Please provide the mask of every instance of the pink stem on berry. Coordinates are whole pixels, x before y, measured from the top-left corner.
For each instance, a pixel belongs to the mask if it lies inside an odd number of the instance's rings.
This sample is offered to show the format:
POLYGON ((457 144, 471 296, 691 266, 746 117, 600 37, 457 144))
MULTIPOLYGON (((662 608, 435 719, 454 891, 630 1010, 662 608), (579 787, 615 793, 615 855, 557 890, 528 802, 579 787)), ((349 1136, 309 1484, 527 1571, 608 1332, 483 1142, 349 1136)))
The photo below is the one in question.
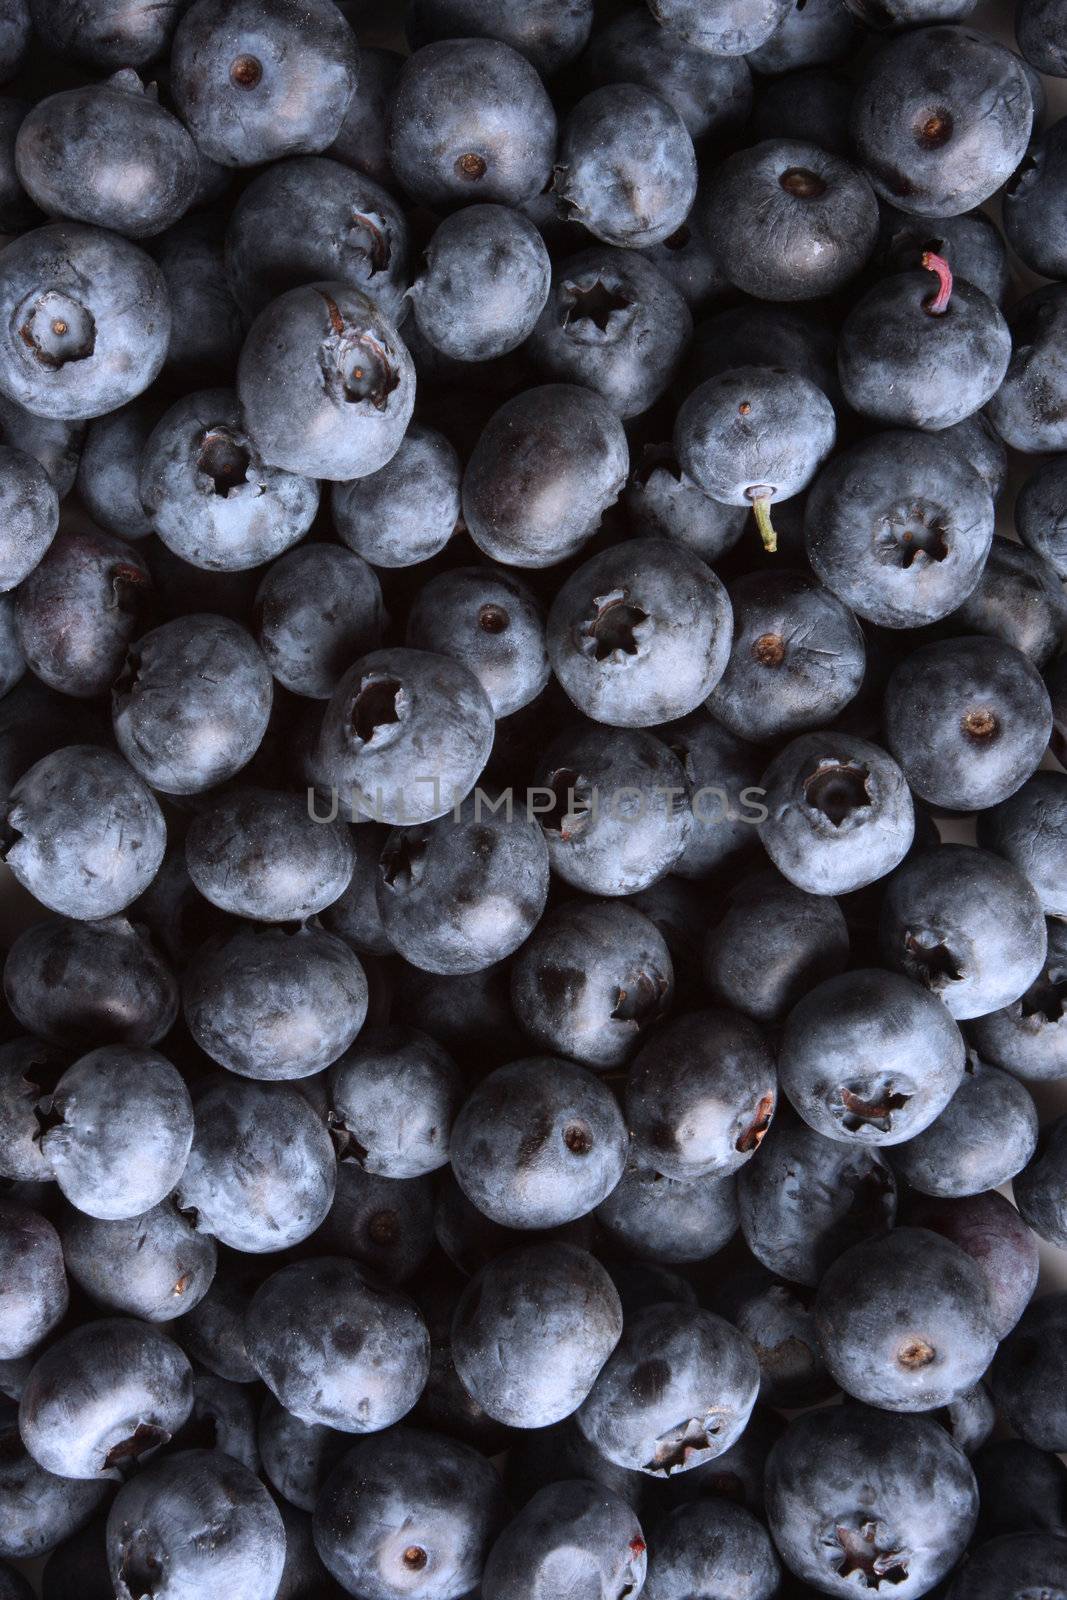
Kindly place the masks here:
POLYGON ((925 308, 930 314, 937 315, 943 314, 948 308, 953 286, 953 275, 948 262, 942 257, 931 251, 924 251, 921 263, 925 269, 936 274, 939 286, 936 293, 925 301, 925 308))

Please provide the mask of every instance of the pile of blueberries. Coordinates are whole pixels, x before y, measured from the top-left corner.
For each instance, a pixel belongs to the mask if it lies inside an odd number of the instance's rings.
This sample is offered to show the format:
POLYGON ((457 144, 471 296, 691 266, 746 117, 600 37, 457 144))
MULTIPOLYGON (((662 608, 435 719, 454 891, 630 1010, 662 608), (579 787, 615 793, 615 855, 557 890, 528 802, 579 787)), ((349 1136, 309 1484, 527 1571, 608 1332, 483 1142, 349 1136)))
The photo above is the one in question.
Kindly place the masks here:
POLYGON ((1067 79, 1067 0, 1019 0, 994 37, 972 28, 967 0, 0 0, 0 857, 9 869, 0 1030, 0 1600, 863 1600, 1066 1600, 1067 1293, 1036 1294, 1040 1240, 1067 1252, 1067 1116, 1046 1116, 1067 1074, 1067 338, 1067 119, 1044 127, 1045 74, 1067 79))

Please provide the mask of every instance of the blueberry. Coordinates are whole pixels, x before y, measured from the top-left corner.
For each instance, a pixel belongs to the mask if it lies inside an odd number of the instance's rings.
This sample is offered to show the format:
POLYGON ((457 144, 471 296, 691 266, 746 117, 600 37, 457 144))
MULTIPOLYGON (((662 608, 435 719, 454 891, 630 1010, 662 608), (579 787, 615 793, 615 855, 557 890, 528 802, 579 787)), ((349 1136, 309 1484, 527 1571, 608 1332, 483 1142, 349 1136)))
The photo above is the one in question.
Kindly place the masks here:
POLYGON ((914 837, 914 806, 901 768, 878 746, 840 732, 804 733, 790 742, 772 761, 762 780, 763 799, 768 815, 759 825, 759 837, 777 869, 795 886, 813 894, 843 895, 883 877, 905 857, 914 837))
POLYGON ((3 1267, 0 1291, 0 1359, 10 1360, 31 1354, 55 1328, 67 1312, 69 1296, 61 1243, 55 1228, 42 1216, 17 1201, 0 1199, 0 1261, 3 1267))
POLYGON ((763 1144, 759 1159, 743 1168, 736 1179, 741 1230, 752 1254, 772 1272, 792 1282, 814 1287, 834 1260, 853 1245, 885 1233, 892 1227, 896 1213, 896 1183, 892 1169, 877 1150, 830 1139, 801 1123, 784 1108, 763 1144))
POLYGON ((648 1578, 641 1592, 648 1600, 683 1600, 698 1593, 731 1595, 736 1600, 769 1600, 780 1593, 781 1568, 769 1534, 750 1512, 716 1496, 676 1507, 655 1526, 648 1557, 648 1578))
POLYGON ((352 1043, 365 1019, 368 1001, 367 981, 359 960, 340 939, 312 925, 293 930, 244 923, 207 942, 186 971, 183 984, 184 1016, 193 1038, 207 1054, 231 1071, 247 1078, 269 1080, 309 1077, 329 1065, 352 1043))
POLYGON ((612 729, 591 724, 558 735, 539 760, 530 805, 536 801, 553 871, 566 882, 583 891, 606 896, 628 895, 649 886, 677 865, 694 831, 686 772, 667 744, 642 729, 612 729))
POLYGON ((452 1328, 452 1356, 462 1383, 492 1418, 519 1428, 544 1427, 572 1414, 585 1399, 622 1334, 623 1320, 619 1298, 604 1268, 586 1252, 568 1244, 551 1241, 507 1252, 485 1266, 458 1300, 452 1328))
POLYGON ((350 832, 355 865, 351 880, 343 894, 320 914, 320 922, 327 930, 341 938, 359 953, 388 954, 392 948, 382 924, 377 905, 376 891, 378 863, 388 830, 382 825, 364 821, 350 832))
POLYGON ((937 995, 898 974, 873 969, 842 974, 818 985, 792 1009, 784 1028, 778 1062, 782 1089, 808 1125, 829 1138, 872 1145, 897 1145, 923 1131, 946 1106, 963 1078, 966 1050, 960 1031, 937 995))
POLYGON ((644 1032, 670 1009, 674 985, 673 965, 666 943, 652 920, 622 900, 576 900, 550 910, 541 920, 512 965, 511 998, 516 1018, 533 1043, 598 1070, 620 1067, 636 1048, 644 1032))
POLYGON ((1042 554, 1010 540, 996 536, 980 582, 954 616, 954 626, 962 632, 992 636, 1022 651, 1039 670, 1049 663, 1067 634, 1067 602, 1056 566, 1042 554))
POLYGON ((193 1371, 179 1347, 155 1326, 127 1318, 110 1318, 87 1323, 53 1343, 32 1369, 19 1405, 19 1428, 27 1448, 39 1465, 63 1478, 119 1480, 165 1445, 190 1414, 193 1394, 193 1371))
POLYGON ((14 1569, 5 1564, 0 1567, 0 1600, 33 1600, 34 1591, 30 1587, 27 1579, 14 1569))
POLYGON ((450 1130, 460 1098, 460 1076, 454 1061, 436 1041, 416 1029, 398 1023, 388 1027, 364 1029, 356 1043, 334 1064, 329 1075, 330 1125, 342 1157, 359 1163, 366 1171, 394 1179, 412 1178, 438 1169, 448 1161, 450 1130))
POLYGON ((321 1561, 314 1544, 312 1520, 311 1516, 290 1506, 282 1500, 278 1506, 284 1526, 286 1541, 285 1564, 276 1600, 344 1600, 345 1592, 332 1578, 321 1561))
POLYGON ((975 415, 940 432, 940 440, 951 445, 963 459, 973 467, 987 487, 994 501, 999 500, 1007 478, 1007 449, 984 412, 975 415))
POLYGON ((997 42, 968 28, 937 26, 909 32, 885 44, 868 67, 853 104, 852 132, 858 156, 879 195, 909 215, 957 215, 982 203, 1012 174, 1025 152, 1033 117, 1033 103, 1025 72, 1017 57, 997 42))
POLYGON ((44 1555, 88 1522, 107 1491, 107 1483, 58 1476, 44 1469, 29 1454, 19 1436, 17 1407, 0 1406, 0 1556, 17 1560, 44 1555))
POLYGON ((386 619, 377 577, 359 555, 327 544, 308 544, 278 559, 264 576, 255 597, 256 637, 277 682, 293 693, 316 699, 329 699, 349 662, 379 645, 386 619))
POLYGON ((6 333, 0 344, 0 387, 7 397, 50 419, 80 420, 105 414, 143 392, 159 373, 165 358, 171 327, 171 312, 161 272, 144 252, 116 234, 75 222, 56 222, 22 235, 5 249, 0 271, 0 314, 6 333))
POLYGON ((253 1297, 246 1316, 246 1340, 253 1363, 274 1396, 301 1421, 321 1423, 347 1433, 372 1433, 392 1425, 410 1410, 426 1382, 430 1343, 423 1319, 407 1296, 382 1284, 353 1261, 326 1256, 281 1267, 266 1280, 253 1297))
POLYGON ((1067 785, 1059 782, 1063 774, 1055 771, 1037 771, 1011 796, 981 816, 979 824, 979 843, 1003 857, 1027 878, 1037 893, 1048 917, 1067 915, 1067 900, 1061 886, 1060 869, 1064 808, 1067 803, 1067 785))
POLYGON ((428 580, 420 589, 408 614, 407 643, 413 647, 453 657, 474 671, 489 698, 496 719, 509 716, 534 701, 549 681, 550 669, 545 643, 545 619, 538 601, 526 585, 506 571, 475 566, 453 568, 428 580))
POLYGON ((1018 45, 1026 62, 1039 72, 1058 77, 1067 76, 1067 57, 1062 30, 1065 19, 1062 0, 1018 0, 1015 12, 1015 32, 1018 45))
POLYGON ((932 252, 923 252, 921 271, 896 274, 875 285, 853 306, 842 327, 838 347, 839 374, 846 399, 856 411, 885 423, 935 430, 958 423, 984 406, 995 394, 1005 374, 1011 353, 1011 339, 1005 318, 983 292, 964 279, 954 278, 947 261, 932 252))
POLYGON ((392 568, 412 566, 439 553, 454 533, 460 514, 460 463, 453 447, 440 432, 416 422, 411 424, 392 459, 376 471, 349 482, 336 483, 331 492, 331 509, 335 527, 342 542, 376 567, 392 568))
POLYGON ((669 34, 676 34, 690 46, 714 56, 744 55, 756 50, 776 31, 788 13, 789 0, 731 0, 727 5, 710 7, 702 0, 647 0, 653 17, 669 34))
MULTIPOLYGON (((5 449, 18 451, 33 458, 43 469, 60 497, 65 496, 74 485, 85 432, 85 424, 77 421, 36 415, 4 394, 0 392, 0 443, 5 449)), ((9 509, 5 514, 5 521, 11 514, 9 509)))
POLYGON ((758 747, 738 738, 706 710, 699 710, 661 730, 661 738, 681 764, 692 793, 692 825, 685 847, 671 869, 681 878, 702 881, 713 878, 725 879, 755 851, 759 842, 755 827, 763 813, 760 781, 766 757, 758 747))
POLYGON ((395 829, 386 840, 380 862, 377 893, 382 924, 394 949, 413 965, 432 972, 455 973, 479 970, 509 956, 531 934, 543 911, 548 890, 549 860, 543 834, 532 818, 482 807, 480 794, 446 816, 421 827, 395 829))
POLYGON ((738 736, 758 742, 822 725, 833 719, 859 691, 866 661, 863 634, 849 608, 805 573, 780 570, 747 574, 733 582, 728 589, 734 616, 733 646, 727 669, 709 698, 709 710, 738 736))
POLYGON ((1067 474, 1063 458, 1055 456, 1041 464, 1026 477, 1016 498, 1014 516, 1016 531, 1025 546, 1050 562, 1061 579, 1067 576, 1067 474))
POLYGON ((285 1536, 281 1516, 269 1493, 248 1468, 221 1450, 188 1450, 163 1458, 119 1491, 109 1513, 107 1528, 108 1563, 118 1600, 137 1600, 163 1581, 176 1600, 193 1600, 206 1583, 221 1583, 233 1600, 275 1600, 285 1558, 285 1536))
POLYGON ((233 1255, 220 1248, 218 1252, 218 1269, 210 1287, 200 1303, 172 1324, 169 1330, 198 1365, 230 1381, 248 1384, 258 1381, 258 1373, 249 1356, 245 1338, 245 1314, 253 1293, 262 1280, 264 1267, 246 1254, 233 1255))
POLYGON ((198 614, 183 616, 152 630, 131 646, 112 691, 112 712, 116 743, 139 774, 164 794, 196 794, 235 775, 254 755, 264 736, 271 706, 272 684, 268 665, 248 631, 225 617, 198 614))
POLYGON ((667 390, 688 344, 692 328, 691 315, 683 295, 651 262, 634 253, 607 246, 598 246, 568 257, 554 272, 550 293, 527 347, 536 366, 551 380, 585 384, 600 394, 623 419, 644 412, 667 390))
POLYGON ((1067 1535, 1067 1470, 1057 1457, 1017 1439, 997 1439, 981 1446, 972 1460, 979 1487, 981 1506, 978 1533, 984 1538, 1029 1531, 1067 1535))
POLYGON ((753 96, 751 71, 743 55, 712 54, 688 44, 675 32, 658 26, 654 18, 640 9, 621 13, 596 29, 586 59, 592 81, 598 86, 626 82, 638 83, 667 101, 680 115, 694 142, 708 135, 725 136, 738 132, 747 120, 753 96))
POLYGON ((459 361, 486 361, 519 347, 531 334, 549 294, 551 271, 549 256, 539 233, 527 219, 504 205, 472 205, 441 221, 425 251, 424 266, 409 290, 413 315, 422 335, 434 348, 459 361))
POLYGON ((195 1307, 209 1290, 216 1268, 217 1251, 213 1238, 195 1230, 188 1217, 167 1199, 144 1212, 130 1218, 102 1221, 71 1209, 61 1223, 64 1258, 71 1278, 97 1303, 114 1312, 153 1322, 169 1322, 195 1307))
POLYGON ((490 1551, 480 1588, 485 1600, 525 1600, 532 1592, 559 1593, 561 1586, 575 1577, 591 1600, 610 1600, 649 1591, 645 1586, 646 1546, 641 1527, 627 1501, 585 1479, 546 1484, 504 1529, 490 1551))
POLYGON ((994 1539, 976 1547, 947 1592, 947 1600, 999 1600, 1013 1592, 1018 1595, 1046 1593, 1052 1598, 1067 1585, 1067 1539, 1038 1532, 1025 1532, 994 1539))
POLYGON ((870 1589, 891 1588, 896 1600, 919 1600, 953 1568, 971 1537, 978 1509, 977 1489, 970 1464, 942 1427, 927 1418, 886 1414, 864 1407, 848 1406, 817 1411, 794 1419, 771 1451, 767 1466, 767 1516, 770 1530, 786 1567, 822 1594, 845 1597, 870 1589))
POLYGON ((251 166, 280 157, 322 151, 335 139, 358 82, 358 55, 355 37, 336 7, 324 0, 298 5, 292 0, 197 0, 177 25, 171 57, 172 89, 178 109, 203 154, 227 166, 251 166))
POLYGON ((190 213, 154 240, 153 253, 165 280, 172 307, 172 333, 166 361, 166 375, 189 388, 232 382, 232 373, 244 336, 245 326, 225 272, 223 247, 224 217, 213 211, 190 213))
POLYGON ((804 140, 772 139, 734 154, 710 175, 703 219, 712 248, 734 286, 768 301, 803 301, 834 292, 859 274, 874 250, 878 228, 878 206, 868 178, 848 160, 804 140))
POLYGON ((648 1306, 629 1318, 620 1341, 577 1414, 578 1426, 589 1441, 611 1461, 659 1479, 694 1469, 722 1454, 739 1439, 751 1413, 759 1385, 759 1366, 749 1341, 726 1321, 708 1311, 673 1303, 648 1306))
POLYGON ((695 312, 717 296, 727 291, 727 280, 702 228, 698 227, 694 219, 692 226, 689 220, 658 244, 643 248, 639 253, 678 293, 691 312, 695 312))
POLYGON ((1022 1221, 1016 1209, 997 1191, 957 1199, 936 1199, 912 1196, 905 1217, 910 1225, 938 1233, 961 1248, 981 1270, 985 1279, 995 1332, 1002 1339, 1015 1326, 1032 1296, 1038 1279, 1038 1247, 1036 1239, 1022 1221))
POLYGON ((1035 1301, 1001 1343, 989 1379, 992 1396, 1000 1414, 1009 1427, 1026 1442, 1044 1450, 1060 1452, 1067 1437, 1067 1411, 1064 1381, 1064 1325, 1067 1314, 1067 1293, 1054 1292, 1035 1301))
POLYGON ((1020 1214, 1026 1224, 1043 1239, 1063 1249, 1067 1240, 1067 1207, 1065 1203, 1064 1167, 1067 1156, 1067 1119, 1059 1117, 1043 1130, 1035 1152, 1031 1142, 1031 1158, 1024 1169, 1014 1176, 1013 1193, 1020 1214))
POLYGON ((572 62, 581 52, 590 33, 594 12, 592 0, 567 0, 561 5, 555 0, 498 0, 486 6, 475 0, 415 0, 409 8, 406 25, 413 47, 442 39, 484 37, 501 40, 523 55, 544 76, 550 76, 572 62))
POLYGON ((473 541, 485 555, 508 566, 550 567, 576 554, 597 528, 604 511, 618 498, 628 474, 628 448, 622 425, 603 398, 578 385, 552 384, 524 391, 504 403, 489 420, 468 461, 462 484, 462 514, 473 541))
POLYGON ((1045 922, 1036 891, 1015 867, 987 851, 958 844, 921 851, 900 867, 887 886, 881 916, 881 945, 885 963, 927 987, 956 1018, 980 1017, 1017 1001, 1042 972, 1047 951, 1045 922))
POLYGON ((822 1279, 814 1306, 821 1350, 831 1373, 848 1394, 891 1411, 926 1411, 951 1404, 981 1379, 998 1345, 983 1273, 964 1252, 938 1234, 915 1228, 898 1228, 886 1236, 854 1246, 835 1261, 822 1279))
POLYGON ((420 650, 387 647, 364 656, 344 673, 327 706, 319 736, 317 761, 334 790, 334 810, 339 806, 394 825, 411 826, 443 817, 472 791, 491 751, 494 722, 492 708, 481 684, 469 667, 447 656, 420 650))
MULTIPOLYGON (((737 1232, 738 1214, 734 1176, 667 1177, 655 1169, 656 1150, 629 1162, 617 1186, 597 1209, 596 1218, 609 1242, 624 1253, 644 1261, 683 1263, 706 1260, 725 1247, 737 1232)), ((652 1303, 663 1297, 657 1292, 652 1303)))
POLYGON ((1067 268, 1067 259, 1059 236, 1067 213, 1067 121, 1060 120, 1035 140, 1019 170, 1005 189, 1003 205, 1004 228, 1012 247, 1030 270, 1045 277, 1061 277, 1067 268))
POLYGON ((1067 929, 1061 921, 1047 920, 1047 954, 1043 967, 1027 990, 1006 1006, 968 1022, 968 1034, 983 1057, 1025 1081, 1035 1083, 1067 1077, 1067 1026, 1064 1001, 1067 996, 1067 929))
POLYGON ((51 1165, 41 1148, 35 1106, 58 1081, 67 1061, 67 1056, 36 1037, 20 1036, 0 1045, 0 1177, 16 1182, 47 1183, 53 1176, 51 1165))
POLYGON ((310 818, 303 797, 237 787, 204 808, 194 819, 187 835, 185 851, 191 880, 208 900, 234 915, 268 922, 303 921, 336 900, 350 882, 354 861, 349 829, 343 823, 319 824, 310 818))
POLYGON ((803 0, 803 4, 793 4, 773 32, 759 47, 746 53, 750 67, 759 74, 782 74, 805 68, 829 65, 853 54, 863 35, 849 9, 838 0, 803 0))
POLYGON ((305 1099, 289 1086, 246 1082, 228 1076, 208 1086, 195 1100, 195 1134, 185 1171, 179 1177, 175 1203, 200 1234, 210 1234, 231 1248, 258 1255, 297 1244, 315 1232, 333 1203, 336 1165, 328 1133, 305 1099))
POLYGON ((136 0, 132 5, 126 0, 29 0, 29 8, 41 39, 48 41, 48 46, 67 56, 75 56, 97 68, 114 70, 127 65, 140 66, 152 62, 167 50, 187 0, 136 0))
POLYGON ((773 552, 777 544, 768 508, 776 501, 786 500, 806 488, 833 448, 837 432, 833 409, 823 393, 808 378, 778 368, 743 366, 722 373, 697 387, 680 408, 675 426, 675 446, 682 468, 711 496, 728 504, 752 506, 766 550, 773 552))
POLYGON ((77 485, 79 498, 98 526, 125 540, 141 540, 152 532, 152 524, 140 499, 139 474, 141 453, 158 415, 157 405, 150 398, 135 401, 94 421, 88 428, 78 468, 77 485))
POLYGON ((29 0, 15 0, 6 10, 0 29, 0 79, 6 80, 15 74, 21 65, 28 49, 32 34, 32 19, 29 0))
POLYGON ((227 224, 225 250, 227 277, 236 302, 248 318, 258 315, 272 299, 299 285, 324 280, 343 282, 367 297, 390 322, 400 322, 409 278, 408 226, 397 202, 378 183, 340 162, 319 157, 303 157, 271 165, 244 190, 227 224))
POLYGON ((0 444, 0 502, 4 531, 0 546, 0 588, 4 593, 12 590, 36 569, 52 543, 58 527, 59 505, 56 490, 45 468, 30 454, 6 444, 0 444))
POLYGON ((988 407, 988 416, 1008 447, 1032 454, 1067 449, 1067 428, 1063 418, 1064 398, 1067 393, 1067 365, 1062 357, 1063 329, 1067 322, 1067 298, 1061 284, 1051 284, 1035 290, 1014 305, 1008 320, 1013 342, 1013 352, 1004 381, 988 407))
POLYGON ((684 223, 696 196, 697 168, 692 140, 681 116, 668 100, 636 83, 614 83, 591 91, 572 108, 562 127, 552 186, 563 217, 579 222, 603 243, 639 249, 664 241, 684 223))
POLYGON ((193 565, 211 570, 241 570, 268 562, 302 538, 314 520, 319 498, 318 486, 310 478, 268 467, 243 426, 237 396, 230 390, 209 390, 186 397, 166 412, 145 442, 141 462, 139 496, 154 529, 169 549, 193 565))
POLYGON ((1046 749, 1053 722, 1048 694, 1034 666, 1019 649, 998 639, 966 638, 932 643, 915 650, 895 669, 886 691, 885 712, 887 738, 917 795, 939 808, 964 811, 994 807, 1016 793, 1035 770, 1046 749), (918 741, 915 730, 921 724, 925 732, 918 741))
POLYGON ((936 1196, 955 1197, 978 1194, 1007 1182, 1024 1168, 1035 1151, 1038 1128, 1037 1112, 1028 1090, 1014 1077, 969 1052, 964 1079, 944 1111, 920 1135, 895 1149, 892 1162, 913 1190, 936 1196))
POLYGON ((87 921, 60 919, 34 923, 16 938, 4 967, 5 992, 15 1014, 53 1044, 80 1050, 105 1041, 137 1046, 155 1045, 169 1031, 177 1012, 177 986, 173 975, 143 928, 122 918, 87 921))
POLYGON ((610 1193, 623 1173, 627 1139, 621 1114, 610 1092, 586 1069, 552 1057, 532 1057, 500 1067, 481 1082, 461 1107, 452 1130, 451 1155, 453 1171, 464 1193, 488 1218, 513 1228, 550 1228, 587 1214, 610 1193))
POLYGON ((267 464, 301 476, 340 480, 366 476, 386 465, 397 452, 410 419, 414 400, 414 370, 407 349, 374 302, 344 282, 326 281, 293 288, 265 307, 252 325, 238 361, 237 389, 249 438, 267 464), (301 426, 293 427, 293 416, 301 417, 301 426))
POLYGON ((883 204, 882 211, 881 256, 886 267, 897 272, 912 272, 924 266, 923 256, 931 253, 943 259, 956 280, 963 279, 986 295, 994 305, 1002 305, 1007 295, 1010 278, 1005 241, 996 224, 986 212, 978 210, 947 217, 914 217, 883 204))
POLYGON ((347 1436, 321 1424, 301 1422, 268 1394, 260 1411, 257 1436, 258 1447, 265 1474, 273 1488, 291 1505, 311 1513, 326 1480, 350 1444, 347 1436))
POLYGON ((625 1094, 627 1117, 637 1156, 666 1176, 685 1180, 701 1177, 724 1177, 740 1168, 753 1157, 771 1123, 777 1100, 777 1082, 774 1061, 760 1028, 740 1014, 721 1010, 696 1012, 669 1021, 643 1046, 630 1069, 625 1094))
POLYGON ((517 205, 539 193, 549 179, 556 140, 556 116, 544 86, 533 67, 511 45, 492 39, 466 37, 429 43, 410 57, 401 71, 390 108, 389 158, 394 174, 413 200, 438 211, 478 201, 517 205))
POLYGON ((942 438, 902 430, 878 434, 839 453, 816 478, 806 503, 805 530, 808 557, 817 576, 861 618, 889 628, 912 628, 937 620, 955 610, 978 584, 992 542, 995 512, 990 492, 974 467, 942 438))
POLYGON ((719 917, 707 934, 702 957, 705 986, 717 1001, 764 1023, 779 1022, 813 985, 844 970, 849 956, 849 935, 844 916, 833 897, 811 894, 794 886, 771 869, 744 878, 731 891, 719 917))
POLYGON ((330 1475, 315 1509, 314 1541, 325 1566, 348 1592, 373 1600, 437 1596, 445 1600, 471 1592, 479 1583, 489 1550, 506 1520, 503 1489, 494 1467, 469 1446, 415 1429, 405 1428, 356 1443, 330 1475))
POLYGON ((131 65, 126 64, 104 83, 69 90, 41 99, 22 121, 16 143, 17 176, 30 197, 45 213, 97 225, 137 239, 159 233, 177 221, 192 204, 199 176, 197 149, 182 123, 160 105, 155 88, 146 86, 131 65))
POLYGON ((434 1185, 427 1175, 400 1179, 369 1173, 356 1161, 343 1160, 337 1169, 337 1186, 331 1208, 315 1237, 314 1247, 317 1251, 345 1256, 366 1267, 381 1280, 395 1285, 412 1279, 423 1265, 434 1244, 434 1185))
POLYGON ((606 548, 587 561, 559 588, 548 619, 548 653, 555 675, 575 705, 590 719, 617 727, 646 727, 684 716, 702 704, 721 677, 729 655, 731 607, 722 583, 700 558, 673 541, 641 539, 606 548))
POLYGON ((390 105, 403 58, 392 49, 360 47, 357 85, 336 137, 324 153, 361 173, 390 190, 396 187, 388 155, 388 126, 390 105))
POLYGON ((128 645, 152 616, 154 594, 147 564, 126 542, 89 528, 83 531, 61 530, 37 567, 21 584, 16 601, 15 624, 19 646, 31 670, 53 689, 80 698, 92 698, 106 693, 122 665, 128 645))
POLYGON ((90 1052, 68 1068, 38 1105, 41 1148, 65 1197, 81 1211, 104 1220, 134 1217, 160 1202, 182 1177, 193 1136, 192 1104, 184 1081, 169 1061, 155 1052, 111 1044, 90 1052))
POLYGON ((849 128, 854 85, 840 74, 830 69, 816 68, 790 72, 760 83, 749 127, 751 136, 759 143, 769 140, 813 144, 840 158, 849 159, 853 153, 849 128))
POLYGON ((166 833, 162 812, 151 792, 131 768, 112 752, 87 745, 71 745, 42 758, 12 788, 4 821, 4 859, 18 881, 50 909, 83 921, 109 917, 124 909, 149 885, 163 857, 166 833))

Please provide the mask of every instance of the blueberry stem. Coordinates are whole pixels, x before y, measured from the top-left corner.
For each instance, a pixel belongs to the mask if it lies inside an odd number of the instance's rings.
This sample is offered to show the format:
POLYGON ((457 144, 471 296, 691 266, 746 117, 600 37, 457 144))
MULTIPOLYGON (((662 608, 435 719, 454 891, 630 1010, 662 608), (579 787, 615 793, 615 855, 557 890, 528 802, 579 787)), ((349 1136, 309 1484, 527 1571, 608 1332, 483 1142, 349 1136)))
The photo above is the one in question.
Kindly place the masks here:
POLYGON ((923 268, 936 274, 939 286, 937 292, 925 301, 925 308, 931 315, 942 315, 948 308, 953 286, 953 275, 947 260, 931 251, 924 251, 921 260, 923 268))
POLYGON ((763 488, 754 488, 747 491, 751 500, 758 529, 766 552, 773 554, 777 549, 777 536, 770 516, 771 495, 773 491, 763 488))

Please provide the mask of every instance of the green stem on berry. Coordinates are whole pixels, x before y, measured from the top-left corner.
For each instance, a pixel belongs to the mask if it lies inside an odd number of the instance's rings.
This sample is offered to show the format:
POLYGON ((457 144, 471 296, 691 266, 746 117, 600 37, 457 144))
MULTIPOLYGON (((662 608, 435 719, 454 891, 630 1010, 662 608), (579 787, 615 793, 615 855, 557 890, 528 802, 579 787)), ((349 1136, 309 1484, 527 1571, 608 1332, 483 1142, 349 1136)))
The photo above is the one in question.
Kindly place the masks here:
POLYGON ((769 513, 774 490, 760 485, 746 491, 751 502, 758 529, 766 552, 773 554, 777 549, 777 536, 769 513))

